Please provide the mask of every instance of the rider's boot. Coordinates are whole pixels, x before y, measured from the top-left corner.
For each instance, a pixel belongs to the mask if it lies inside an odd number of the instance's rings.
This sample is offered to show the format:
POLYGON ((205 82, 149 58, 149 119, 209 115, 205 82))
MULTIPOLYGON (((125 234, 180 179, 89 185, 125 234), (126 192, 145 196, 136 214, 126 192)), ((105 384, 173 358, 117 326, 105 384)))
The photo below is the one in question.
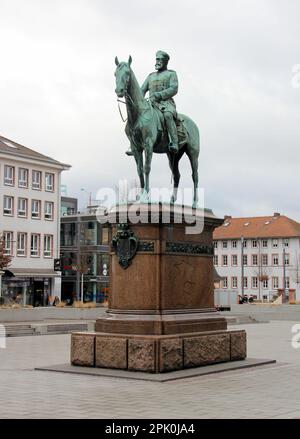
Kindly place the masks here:
POLYGON ((174 116, 165 118, 168 132, 170 139, 169 149, 171 153, 172 152, 177 153, 179 149, 178 144, 178 140, 177 129, 175 121, 173 117, 174 116))

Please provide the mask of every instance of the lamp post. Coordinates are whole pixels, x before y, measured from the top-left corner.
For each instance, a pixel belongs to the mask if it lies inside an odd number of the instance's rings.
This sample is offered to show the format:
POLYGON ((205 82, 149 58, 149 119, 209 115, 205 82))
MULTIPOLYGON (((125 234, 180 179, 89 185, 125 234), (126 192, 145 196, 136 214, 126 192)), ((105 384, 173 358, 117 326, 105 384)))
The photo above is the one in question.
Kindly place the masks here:
POLYGON ((2 296, 2 276, 5 272, 4 271, 0 269, 0 299, 2 296))
POLYGON ((283 302, 287 301, 286 300, 286 270, 285 251, 285 247, 283 247, 283 302))
POLYGON ((244 254, 244 238, 245 237, 241 236, 241 284, 242 300, 244 297, 244 258, 243 260, 244 254))

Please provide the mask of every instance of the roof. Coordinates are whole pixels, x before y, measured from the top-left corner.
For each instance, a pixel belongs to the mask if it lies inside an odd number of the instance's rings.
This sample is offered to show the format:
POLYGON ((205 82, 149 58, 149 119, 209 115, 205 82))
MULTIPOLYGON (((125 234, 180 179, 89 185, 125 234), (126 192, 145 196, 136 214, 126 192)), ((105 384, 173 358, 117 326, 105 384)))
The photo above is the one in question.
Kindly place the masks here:
POLYGON ((226 216, 223 225, 214 230, 213 238, 214 240, 225 239, 237 239, 242 237, 247 238, 269 238, 292 237, 300 237, 300 223, 277 213, 272 216, 235 218, 227 217, 226 216))
POLYGON ((70 165, 65 164, 51 158, 29 148, 15 142, 0 135, 0 153, 4 153, 26 158, 28 159, 46 162, 49 164, 51 164, 65 168, 69 168, 70 165))

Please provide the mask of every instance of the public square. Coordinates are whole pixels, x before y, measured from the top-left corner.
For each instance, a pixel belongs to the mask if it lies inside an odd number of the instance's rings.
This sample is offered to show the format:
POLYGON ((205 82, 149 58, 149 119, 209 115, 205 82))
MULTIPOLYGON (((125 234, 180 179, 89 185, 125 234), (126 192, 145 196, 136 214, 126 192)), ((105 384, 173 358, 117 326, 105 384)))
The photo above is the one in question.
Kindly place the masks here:
POLYGON ((101 418, 112 419, 169 418, 177 419, 188 418, 256 418, 291 419, 300 418, 300 349, 291 348, 292 326, 298 322, 286 321, 273 321, 266 323, 235 325, 231 329, 246 329, 248 338, 248 357, 274 359, 278 361, 275 365, 265 366, 216 374, 208 376, 188 378, 163 383, 116 378, 87 376, 34 370, 35 368, 69 362, 70 335, 54 335, 17 337, 7 338, 7 349, 0 349, 0 400, 1 418, 101 418))

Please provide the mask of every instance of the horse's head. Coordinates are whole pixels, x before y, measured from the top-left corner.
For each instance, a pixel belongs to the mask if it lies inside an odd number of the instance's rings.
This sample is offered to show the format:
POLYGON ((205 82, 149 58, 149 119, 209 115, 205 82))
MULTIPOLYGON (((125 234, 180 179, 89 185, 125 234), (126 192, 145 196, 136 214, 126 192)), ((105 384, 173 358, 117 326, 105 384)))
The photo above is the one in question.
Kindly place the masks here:
POLYGON ((130 55, 129 58, 128 63, 124 62, 119 62, 117 57, 115 58, 115 62, 117 66, 117 68, 115 72, 116 82, 116 87, 115 91, 118 97, 120 98, 124 97, 124 95, 127 90, 130 79, 130 74, 131 70, 130 66, 132 61, 132 57, 130 55))

